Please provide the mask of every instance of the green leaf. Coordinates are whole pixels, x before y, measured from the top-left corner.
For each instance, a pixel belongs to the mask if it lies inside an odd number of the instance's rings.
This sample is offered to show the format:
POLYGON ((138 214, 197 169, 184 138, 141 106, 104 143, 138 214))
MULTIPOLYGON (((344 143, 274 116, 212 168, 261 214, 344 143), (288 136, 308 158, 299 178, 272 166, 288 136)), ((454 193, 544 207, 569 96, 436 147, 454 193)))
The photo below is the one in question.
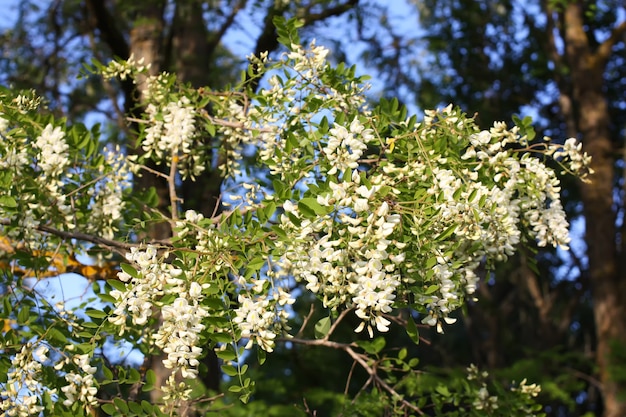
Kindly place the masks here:
POLYGON ((240 401, 244 404, 247 404, 250 398, 251 394, 251 392, 246 392, 239 397, 240 401))
POLYGON ((154 407, 152 404, 145 400, 142 400, 141 403, 142 408, 143 408, 146 413, 151 414, 153 411, 154 407))
POLYGON ((265 363, 267 355, 266 356, 266 351, 262 349, 257 349, 257 353, 258 359, 259 364, 262 365, 265 363))
POLYGON ((133 384, 141 380, 141 376, 138 370, 134 368, 129 368, 128 382, 133 384))
POLYGON ((128 406, 125 401, 120 398, 115 398, 114 397, 113 402, 117 408, 119 410, 123 413, 128 414, 129 410, 128 406))
POLYGON ((419 344, 419 333, 416 325, 412 317, 408 317, 406 329, 407 334, 415 344, 419 344))
POLYGON ((435 390, 436 392, 445 397, 447 397, 451 396, 451 394, 447 387, 443 385, 440 385, 435 388, 435 390))
POLYGON ((265 259, 262 255, 258 257, 253 258, 246 264, 246 269, 253 271, 257 271, 261 269, 261 268, 265 263, 265 259))
POLYGON ((304 214, 309 217, 313 217, 317 215, 324 215, 328 213, 328 209, 317 202, 316 198, 309 197, 301 199, 298 203, 298 210, 304 214))
POLYGON ((55 328, 52 327, 47 330, 48 338, 51 341, 56 341, 61 343, 62 344, 67 344, 68 340, 65 334, 62 333, 62 332, 55 328))
POLYGON ((135 402, 129 402, 128 405, 130 409, 131 412, 137 415, 142 415, 144 414, 141 405, 135 402))
POLYGON ((102 370, 103 374, 105 378, 105 379, 109 380, 113 379, 113 373, 108 367, 104 366, 103 365, 102 370))
POLYGON ((124 263, 121 263, 120 266, 123 271, 129 275, 134 278, 139 278, 139 274, 135 268, 132 265, 124 263))
POLYGON ((315 324, 315 338, 320 339, 324 338, 328 333, 330 329, 331 325, 331 321, 330 317, 325 317, 321 319, 315 324))
POLYGON ((237 357, 236 353, 235 353, 230 345, 228 345, 226 349, 222 351, 217 351, 216 354, 217 357, 225 361, 228 361, 236 359, 237 357))
POLYGON ((267 204, 267 205, 264 209, 264 213, 267 219, 271 219, 271 218, 274 213, 276 209, 276 203, 272 201, 267 204))
POLYGON ((117 409, 116 408, 113 404, 108 403, 101 406, 101 410, 107 414, 113 416, 111 415, 115 415, 117 413, 117 409))
POLYGON ((356 342, 358 346, 362 348, 365 352, 371 355, 375 355, 379 353, 386 345, 386 341, 384 337, 380 336, 370 341, 368 340, 360 340, 356 342))
POLYGON ((152 369, 148 369, 150 370, 147 370, 145 378, 146 379, 146 383, 149 384, 154 385, 156 381, 156 377, 155 373, 152 369))
POLYGON ((125 283, 122 282, 118 280, 110 279, 108 280, 107 281, 107 285, 108 284, 115 289, 122 292, 126 291, 126 288, 125 283))
POLYGON ((224 343, 228 343, 233 341, 233 337, 230 334, 226 333, 214 333, 210 335, 210 339, 216 342, 224 343))
POLYGON ((398 359, 403 360, 406 358, 408 352, 406 348, 403 348, 399 351, 398 355, 398 359))
POLYGON ((6 195, 0 195, 0 206, 1 206, 9 208, 13 208, 17 207, 17 202, 12 196, 8 195, 4 194, 6 195))
POLYGON ((93 318, 105 318, 109 315, 107 313, 101 310, 89 309, 85 311, 85 313, 86 315, 93 318))
POLYGON ((238 375, 238 371, 234 366, 230 365, 222 365, 221 370, 227 375, 232 377, 238 375))
POLYGON ((4 296, 2 301, 3 303, 3 313, 4 317, 8 317, 9 315, 13 310, 10 300, 10 297, 6 296, 4 296))
POLYGON ((438 241, 443 241, 445 240, 454 234, 455 230, 456 230, 457 226, 456 224, 453 224, 445 230, 438 236, 437 236, 435 240, 438 241))
POLYGON ((18 311, 17 318, 17 323, 21 325, 26 324, 28 323, 29 319, 29 308, 25 306, 24 306, 18 311))
POLYGON ((434 285, 431 285, 426 289, 425 294, 431 294, 435 292, 440 288, 438 287, 440 286, 432 284, 434 285))

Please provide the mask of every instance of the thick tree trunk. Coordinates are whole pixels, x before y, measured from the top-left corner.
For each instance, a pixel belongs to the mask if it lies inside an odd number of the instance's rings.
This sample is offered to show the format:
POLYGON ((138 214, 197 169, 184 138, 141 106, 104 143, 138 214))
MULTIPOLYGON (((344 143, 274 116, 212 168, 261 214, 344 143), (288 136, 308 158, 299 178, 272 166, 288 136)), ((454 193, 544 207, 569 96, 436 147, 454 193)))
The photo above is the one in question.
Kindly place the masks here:
POLYGON ((620 278, 618 255, 616 247, 616 219, 613 198, 614 194, 615 156, 609 130, 610 122, 607 100, 603 93, 603 78, 605 58, 590 48, 585 30, 581 5, 569 4, 564 12, 566 53, 571 73, 574 101, 577 108, 578 127, 586 150, 593 158, 592 167, 595 172, 590 183, 581 185, 586 223, 586 233, 597 342, 596 353, 604 406, 604 417, 626 417, 626 402, 623 396, 626 392, 624 385, 613 378, 614 363, 617 350, 626 348, 626 320, 625 299, 626 281, 620 278))
MULTIPOLYGON (((213 47, 209 42, 209 34, 204 21, 201 1, 178 2, 175 11, 171 39, 171 49, 170 56, 172 69, 182 82, 190 83, 195 89, 213 84, 209 78, 213 47)), ((217 170, 207 166, 206 171, 193 181, 189 179, 183 181, 180 191, 183 207, 187 209, 193 209, 207 217, 217 214, 219 208, 217 204, 219 200, 221 192, 222 179, 217 170)), ((220 388, 221 372, 218 359, 214 351, 207 346, 207 353, 202 362, 207 366, 208 371, 201 375, 202 381, 207 389, 218 392, 220 388)), ((216 138, 204 137, 195 138, 205 146, 216 138)))
MULTIPOLYGON (((136 17, 130 32, 129 43, 129 52, 137 60, 143 59, 146 64, 150 64, 150 75, 156 75, 161 72, 164 28, 163 14, 165 4, 160 1, 152 2, 146 2, 141 6, 137 6, 136 17)), ((140 176, 136 177, 134 186, 139 190, 144 190, 154 187, 159 198, 157 208, 167 214, 169 206, 169 191, 167 183, 161 178, 151 173, 143 171, 140 176)), ((147 357, 144 366, 154 371, 155 377, 155 387, 165 386, 171 371, 163 366, 164 355, 147 357)), ((149 233, 148 240, 165 240, 171 237, 171 227, 166 221, 152 224, 149 233)), ((161 393, 158 389, 150 392, 152 403, 160 402, 161 393)), ((138 78, 136 94, 141 98, 145 92, 141 89, 144 83, 138 78)), ((136 98, 126 96, 126 105, 136 107, 137 103, 136 98)), ((138 143, 134 150, 141 153, 141 148, 138 143)), ((159 170, 158 166, 153 165, 149 168, 159 170)))

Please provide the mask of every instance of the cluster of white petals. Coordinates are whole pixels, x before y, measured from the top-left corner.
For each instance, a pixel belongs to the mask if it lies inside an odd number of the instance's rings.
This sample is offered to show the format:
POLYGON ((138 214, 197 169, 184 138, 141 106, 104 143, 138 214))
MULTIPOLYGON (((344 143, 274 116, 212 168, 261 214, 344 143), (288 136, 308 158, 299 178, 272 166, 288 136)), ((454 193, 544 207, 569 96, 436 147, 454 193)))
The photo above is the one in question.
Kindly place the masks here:
POLYGON ((195 115, 195 110, 190 104, 188 97, 183 97, 176 102, 168 102, 162 110, 151 104, 147 107, 146 112, 150 119, 150 125, 146 130, 146 134, 142 144, 143 149, 149 154, 153 152, 158 159, 180 152, 185 153, 189 153, 195 131, 194 123, 195 115))
POLYGON ((42 365, 47 359, 46 354, 48 350, 46 346, 41 346, 36 349, 36 359, 33 355, 33 345, 29 343, 22 347, 20 351, 15 354, 11 361, 11 367, 7 375, 7 379, 5 383, 0 384, 0 397, 2 400, 0 403, 0 411, 3 411, 2 415, 24 417, 38 415, 43 411, 43 406, 39 403, 44 389, 40 383, 40 373, 42 370, 42 365))
POLYGON ((65 374, 64 378, 68 384, 62 387, 61 390, 65 396, 63 404, 67 406, 71 406, 77 402, 83 405, 83 407, 94 406, 98 403, 96 397, 98 389, 95 379, 95 375, 97 368, 91 365, 89 355, 85 354, 74 355, 71 361, 78 369, 78 372, 71 371, 65 374))
MULTIPOLYGON (((199 345, 201 331, 206 328, 202 321, 208 314, 207 310, 200 303, 203 297, 201 285, 196 282, 191 282, 188 291, 181 291, 172 304, 163 306, 161 311, 163 323, 157 333, 152 336, 156 346, 160 347, 167 356, 162 362, 167 369, 180 370, 183 378, 195 378, 198 373, 197 368, 199 364, 198 358, 202 353, 202 349, 199 345)), ((186 285, 182 281, 179 285, 186 285)))
POLYGON ((293 44, 291 46, 291 52, 288 53, 287 57, 294 62, 293 67, 294 70, 300 73, 305 77, 309 78, 314 75, 325 66, 327 65, 326 58, 330 51, 326 48, 322 46, 317 46, 315 40, 312 40, 307 48, 305 48, 301 45, 293 44))
POLYGON ((331 192, 318 196, 316 201, 320 206, 328 208, 329 213, 314 222, 304 219, 297 206, 287 200, 283 206, 285 213, 280 216, 281 226, 291 238, 285 249, 285 256, 281 264, 292 273, 296 279, 305 283, 307 289, 321 296, 326 307, 336 308, 343 305, 353 308, 362 322, 356 329, 357 333, 366 328, 371 336, 375 327, 382 332, 388 330, 390 321, 383 316, 390 313, 396 296, 396 290, 402 280, 398 267, 405 258, 404 244, 392 239, 393 235, 401 221, 400 215, 391 213, 388 202, 376 199, 381 186, 367 186, 360 184, 360 173, 354 169, 351 176, 340 183, 329 182, 331 192))
POLYGON ((150 64, 146 64, 143 57, 138 60, 135 59, 134 54, 131 54, 127 60, 115 60, 110 62, 106 67, 102 68, 101 73, 105 79, 120 78, 121 80, 125 80, 134 74, 142 72, 150 68, 150 64))
POLYGON ((126 329, 127 321, 129 315, 133 324, 142 327, 146 325, 153 314, 155 307, 160 309, 162 323, 157 332, 151 335, 151 342, 168 355, 163 361, 165 367, 175 372, 180 371, 184 378, 193 378, 197 376, 198 357, 202 354, 202 349, 199 345, 200 333, 206 328, 202 321, 209 313, 201 303, 204 297, 202 293, 203 286, 196 282, 189 282, 183 275, 183 271, 164 261, 156 247, 150 245, 143 250, 133 247, 125 258, 138 268, 133 272, 120 271, 117 276, 125 285, 125 290, 114 289, 109 293, 116 301, 114 310, 108 320, 118 326, 122 335, 126 329), (174 301, 168 304, 162 305, 161 298, 165 295, 176 295, 174 301))
POLYGON ((237 324, 241 332, 241 337, 249 340, 247 348, 251 347, 253 342, 266 351, 273 352, 274 340, 277 335, 274 330, 275 314, 268 298, 262 296, 255 299, 245 295, 239 295, 238 298, 239 307, 235 310, 235 316, 232 321, 237 324))
POLYGON ((125 291, 115 289, 110 292, 110 296, 116 300, 115 308, 108 320, 120 327, 120 335, 126 331, 126 323, 129 316, 133 324, 141 327, 145 325, 152 314, 155 301, 164 294, 164 287, 171 276, 181 272, 170 265, 159 262, 158 252, 156 246, 148 246, 144 251, 137 248, 131 248, 131 252, 126 254, 126 259, 138 267, 135 277, 124 271, 118 273, 119 280, 125 283, 125 291))
POLYGON ((333 175, 338 172, 342 172, 347 169, 355 169, 359 166, 359 161, 362 157, 364 152, 367 148, 367 143, 374 138, 372 129, 366 129, 356 117, 350 124, 348 128, 337 124, 331 129, 328 141, 326 145, 323 149, 325 154, 331 165, 328 175, 333 175))
POLYGON ((97 232, 109 239, 113 238, 117 223, 123 216, 126 205, 123 194, 127 190, 132 186, 131 176, 132 168, 119 148, 114 149, 116 150, 106 152, 105 157, 106 166, 110 168, 111 172, 102 178, 97 187, 93 187, 89 189, 88 194, 92 197, 90 230, 87 232, 97 232))
POLYGON ((45 175, 52 177, 58 176, 69 163, 67 156, 69 147, 65 140, 65 133, 59 126, 55 127, 49 123, 43 130, 41 134, 36 140, 34 145, 39 151, 38 165, 42 170, 45 175))
POLYGON ((259 279, 247 280, 241 276, 236 280, 241 292, 238 296, 238 306, 235 310, 235 315, 232 320, 237 326, 241 333, 241 337, 247 339, 246 350, 256 344, 267 352, 272 352, 274 347, 276 337, 285 333, 290 329, 287 323, 289 315, 285 307, 293 304, 295 300, 291 294, 280 285, 279 274, 273 271, 267 271, 267 279, 259 279))

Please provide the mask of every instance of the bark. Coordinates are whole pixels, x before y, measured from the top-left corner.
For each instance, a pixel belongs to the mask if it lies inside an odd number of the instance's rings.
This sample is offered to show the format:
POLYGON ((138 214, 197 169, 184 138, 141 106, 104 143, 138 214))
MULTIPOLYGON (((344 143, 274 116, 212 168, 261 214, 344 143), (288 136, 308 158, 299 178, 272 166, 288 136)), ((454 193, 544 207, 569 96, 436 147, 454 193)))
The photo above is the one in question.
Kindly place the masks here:
POLYGON ((602 389, 604 408, 604 417, 621 417, 626 415, 626 403, 623 397, 626 392, 624 384, 614 379, 612 373, 616 365, 616 349, 626 347, 626 311, 624 305, 626 281, 620 279, 620 274, 616 244, 616 220, 613 197, 614 193, 615 155, 610 135, 610 121, 608 104, 603 92, 603 75, 606 61, 611 48, 604 44, 594 51, 590 47, 583 20, 582 5, 571 3, 564 10, 566 57, 570 69, 574 104, 577 112, 578 128, 586 150, 593 158, 592 167, 595 173, 590 184, 580 184, 586 222, 586 234, 597 341, 596 357, 602 389))
MULTIPOLYGON (((186 82, 197 88, 211 84, 209 68, 215 46, 210 44, 209 35, 202 14, 202 4, 198 1, 178 2, 175 11, 171 39, 170 59, 172 68, 182 82, 186 82)), ((216 214, 219 208, 218 203, 221 192, 222 179, 217 171, 209 169, 195 180, 185 180, 182 184, 180 191, 184 208, 194 209, 208 218, 216 214)), ((202 361, 207 367, 207 373, 200 375, 207 389, 218 392, 220 388, 221 374, 218 358, 212 349, 207 349, 207 354, 202 361)), ((207 146, 215 138, 196 138, 207 146)))

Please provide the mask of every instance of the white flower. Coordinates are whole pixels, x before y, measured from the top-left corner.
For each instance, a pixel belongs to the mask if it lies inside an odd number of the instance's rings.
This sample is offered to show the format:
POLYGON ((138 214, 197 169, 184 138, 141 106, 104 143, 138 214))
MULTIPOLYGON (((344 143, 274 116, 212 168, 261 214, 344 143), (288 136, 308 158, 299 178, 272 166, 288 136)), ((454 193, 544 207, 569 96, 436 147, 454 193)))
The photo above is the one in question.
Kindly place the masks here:
POLYGON ((60 127, 47 124, 39 137, 35 141, 34 146, 40 150, 38 164, 45 174, 49 176, 58 176, 69 163, 68 154, 69 147, 65 141, 65 133, 60 127))

